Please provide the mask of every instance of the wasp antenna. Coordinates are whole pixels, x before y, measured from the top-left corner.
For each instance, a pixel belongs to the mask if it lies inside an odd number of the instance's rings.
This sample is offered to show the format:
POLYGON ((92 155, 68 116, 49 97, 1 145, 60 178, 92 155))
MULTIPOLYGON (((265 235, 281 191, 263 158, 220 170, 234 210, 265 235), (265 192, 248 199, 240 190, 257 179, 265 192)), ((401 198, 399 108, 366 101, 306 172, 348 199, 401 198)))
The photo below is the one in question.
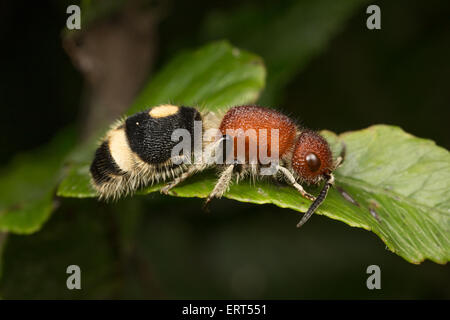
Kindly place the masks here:
POLYGON ((325 199, 327 195, 328 191, 333 184, 334 183, 334 179, 333 175, 329 175, 325 184, 319 195, 309 208, 300 221, 297 225, 297 228, 299 228, 308 221, 308 220, 312 215, 325 199))
POLYGON ((343 141, 341 144, 342 147, 341 150, 339 157, 336 160, 334 167, 334 170, 341 166, 344 161, 345 161, 346 153, 346 145, 343 141))

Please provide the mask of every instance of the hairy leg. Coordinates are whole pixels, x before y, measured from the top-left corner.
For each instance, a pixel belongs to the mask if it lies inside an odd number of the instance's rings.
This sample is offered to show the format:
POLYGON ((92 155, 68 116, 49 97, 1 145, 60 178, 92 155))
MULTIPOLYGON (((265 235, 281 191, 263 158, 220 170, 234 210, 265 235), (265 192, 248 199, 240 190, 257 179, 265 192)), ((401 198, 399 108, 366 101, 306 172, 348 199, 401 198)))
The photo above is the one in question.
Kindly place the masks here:
POLYGON ((169 183, 164 186, 160 191, 162 193, 167 195, 172 188, 173 188, 197 172, 202 170, 201 166, 192 166, 188 168, 188 170, 183 173, 179 176, 174 179, 169 183))
POLYGON ((305 198, 310 200, 312 201, 316 200, 314 196, 306 192, 300 184, 298 184, 293 175, 287 168, 281 166, 277 166, 277 170, 282 173, 288 182, 305 198))
POLYGON ((235 164, 231 164, 222 172, 217 183, 216 184, 213 190, 208 196, 206 199, 203 207, 206 209, 210 201, 215 197, 220 198, 225 193, 229 186, 233 175, 233 171, 235 166, 235 164))

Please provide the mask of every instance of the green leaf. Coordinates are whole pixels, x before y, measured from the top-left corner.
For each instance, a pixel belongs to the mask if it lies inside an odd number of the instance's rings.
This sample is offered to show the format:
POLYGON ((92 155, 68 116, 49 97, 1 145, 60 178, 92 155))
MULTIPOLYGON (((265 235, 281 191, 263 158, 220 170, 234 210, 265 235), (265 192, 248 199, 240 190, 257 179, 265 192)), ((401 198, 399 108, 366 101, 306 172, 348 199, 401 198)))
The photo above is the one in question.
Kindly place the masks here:
MULTIPOLYGON (((198 106, 210 109, 224 108, 230 106, 255 102, 264 86, 265 78, 265 69, 261 59, 257 56, 234 47, 226 42, 215 42, 196 50, 183 53, 177 56, 147 84, 126 114, 132 114, 152 106, 167 103, 198 106)), ((93 140, 75 150, 67 166, 67 174, 59 186, 57 194, 64 197, 94 197, 95 193, 89 182, 89 166, 96 148, 98 139, 93 140)))
POLYGON ((193 105, 215 109, 253 102, 257 100, 265 82, 265 70, 262 60, 257 56, 234 47, 224 41, 210 44, 194 51, 188 51, 177 56, 160 72, 150 82, 144 89, 133 105, 126 114, 132 114, 151 106, 169 102, 173 104, 193 105))
POLYGON ((73 132, 66 130, 56 136, 51 143, 32 152, 19 155, 12 159, 11 163, 0 171, 1 178, 0 183, 0 231, 10 232, 24 234, 32 233, 40 229, 43 224, 48 218, 55 205, 53 197, 55 187, 61 172, 60 169, 63 159, 73 146, 74 138, 73 132))
MULTIPOLYGON (((336 186, 344 190, 348 196, 344 196, 334 187, 318 213, 354 226, 373 231, 383 240, 389 249, 412 263, 419 263, 426 258, 442 264, 450 259, 450 202, 449 198, 450 180, 450 160, 448 151, 437 146, 433 142, 414 137, 395 127, 381 125, 371 127, 365 130, 347 133, 337 136, 330 132, 323 132, 337 154, 343 141, 347 146, 347 160, 336 173, 336 186)), ((129 110, 130 114, 152 105, 169 102, 177 104, 193 104, 212 109, 247 103, 255 99, 264 82, 264 70, 259 59, 251 54, 240 52, 223 41, 178 56, 154 78, 129 110)), ((270 203, 304 213, 311 203, 301 197, 294 189, 286 185, 277 185, 268 180, 263 180, 254 185, 247 181, 232 186, 224 197, 240 201, 260 204, 270 203)), ((92 143, 86 146, 81 146, 67 166, 68 174, 59 187, 58 195, 68 197, 94 197, 95 193, 89 183, 89 167, 96 145, 92 143)), ((172 196, 205 198, 212 190, 217 178, 215 172, 211 170, 197 175, 171 191, 172 196)), ((159 191, 161 184, 150 186, 138 193, 143 194, 159 191)), ((317 194, 319 187, 314 187, 309 190, 317 194)))
MULTIPOLYGON (((343 189, 358 205, 345 199, 334 187, 317 213, 346 223, 351 226, 363 228, 377 234, 390 250, 412 263, 419 263, 425 259, 429 259, 438 263, 446 263, 450 258, 450 152, 435 145, 432 141, 418 138, 406 133, 397 127, 382 125, 378 125, 359 131, 345 133, 338 136, 328 131, 322 132, 331 144, 335 154, 339 152, 343 141, 347 147, 346 161, 336 172, 336 186, 343 189)), ((253 185, 248 180, 232 186, 224 197, 240 201, 260 204, 271 203, 284 208, 290 208, 300 212, 305 212, 310 204, 291 187, 276 185, 266 180, 253 185)), ((172 194, 181 197, 206 197, 211 191, 217 179, 211 172, 195 176, 182 185, 172 190, 172 194)), ((160 185, 147 188, 142 194, 159 190, 160 185)), ((306 188, 317 194, 318 188, 306 188)))

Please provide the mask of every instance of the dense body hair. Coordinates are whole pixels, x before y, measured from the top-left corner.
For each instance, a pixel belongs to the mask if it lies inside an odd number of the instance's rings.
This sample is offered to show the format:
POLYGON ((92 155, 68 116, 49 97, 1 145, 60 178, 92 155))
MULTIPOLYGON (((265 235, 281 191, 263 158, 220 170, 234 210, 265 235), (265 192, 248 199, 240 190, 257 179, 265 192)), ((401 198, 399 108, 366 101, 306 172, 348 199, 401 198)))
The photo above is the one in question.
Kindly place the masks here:
POLYGON ((166 105, 162 105, 151 109, 135 114, 114 125, 108 132, 96 152, 90 169, 92 186, 97 190, 99 197, 107 199, 111 198, 116 199, 124 195, 132 193, 138 189, 153 183, 175 178, 188 168, 185 164, 176 165, 171 162, 171 150, 178 143, 171 140, 172 132, 176 129, 185 129, 193 135, 194 121, 201 121, 203 116, 195 109, 190 107, 166 105))
MULTIPOLYGON (((326 140, 317 133, 313 131, 299 126, 290 118, 279 111, 258 106, 238 106, 232 108, 225 113, 220 124, 219 128, 224 135, 230 130, 235 133, 237 129, 243 129, 239 133, 231 135, 235 144, 240 135, 247 130, 251 129, 256 131, 256 137, 245 136, 245 145, 246 159, 248 163, 249 144, 253 142, 258 146, 258 152, 260 145, 259 129, 264 129, 268 132, 267 141, 267 148, 270 152, 273 143, 277 144, 281 164, 292 170, 297 180, 314 184, 319 182, 323 178, 323 174, 331 172, 333 165, 332 153, 326 140), (306 159, 309 154, 315 155, 319 167, 311 169, 306 159), (277 129, 279 133, 278 141, 271 141, 270 129, 277 129), (256 142, 251 140, 256 138, 256 142)), ((240 175, 258 175, 258 165, 252 166, 247 163, 238 167, 240 175)), ((235 158, 237 151, 235 147, 235 158)))
MULTIPOLYGON (((192 175, 213 165, 219 169, 219 178, 214 188, 205 201, 205 206, 215 197, 220 198, 228 189, 234 177, 238 180, 248 175, 255 179, 263 175, 269 175, 286 181, 304 197, 314 202, 299 224, 300 227, 310 217, 325 198, 328 191, 334 182, 333 172, 342 161, 342 157, 334 162, 328 142, 316 132, 300 127, 296 122, 279 111, 257 106, 237 106, 223 112, 201 112, 191 107, 168 105, 162 105, 133 115, 114 125, 108 132, 98 148, 90 169, 92 185, 97 191, 100 198, 115 199, 134 192, 140 188, 156 182, 169 180, 168 184, 160 190, 166 194, 174 187, 192 175), (194 150, 195 121, 202 121, 202 154, 209 155, 212 149, 211 157, 218 160, 217 155, 225 155, 226 162, 211 162, 209 158, 202 157, 200 162, 183 162, 176 164, 171 152, 180 141, 172 141, 172 135, 175 129, 183 129, 189 133, 191 138, 191 150, 194 150), (303 189, 300 183, 316 184, 325 179, 325 184, 317 199, 303 189), (221 130, 215 140, 207 141, 205 131, 212 128, 221 130), (262 158, 267 156, 271 161, 275 158, 275 163, 264 162, 262 158), (235 150, 232 154, 228 152, 229 141, 235 150), (244 158, 240 153, 239 144, 245 148, 244 158), (274 169, 268 173, 263 173, 263 169, 274 169), (271 135, 276 131, 276 136, 271 135)), ((193 154, 190 150, 189 155, 180 153, 179 158, 193 160, 193 154)))
POLYGON ((298 178, 310 184, 317 184, 326 174, 330 174, 334 168, 334 164, 331 151, 326 140, 316 132, 308 130, 303 130, 296 141, 294 146, 291 164, 293 170, 298 178))
POLYGON ((247 175, 255 178, 261 176, 263 164, 260 160, 259 151, 257 161, 252 161, 247 155, 252 138, 258 149, 262 148, 259 130, 263 129, 267 134, 267 143, 266 150, 270 150, 274 143, 278 149, 278 163, 271 174, 277 178, 282 178, 291 185, 304 197, 314 202, 297 226, 302 226, 326 198, 328 190, 334 182, 333 171, 343 159, 334 162, 330 148, 326 140, 317 133, 299 126, 290 118, 278 111, 257 106, 237 106, 229 110, 223 117, 219 127, 222 133, 235 144, 240 136, 245 140, 245 161, 237 156, 235 147, 234 157, 235 163, 221 165, 221 174, 213 190, 207 198, 205 204, 206 205, 215 197, 220 198, 227 190, 234 174, 239 179, 247 175), (318 198, 306 192, 299 183, 316 184, 325 179, 325 184, 318 198), (271 140, 268 131, 276 129, 278 133, 278 141, 271 140), (246 134, 241 136, 247 130, 253 130, 254 134, 250 137, 246 134), (236 129, 242 129, 237 134, 236 129))
MULTIPOLYGON (((255 143, 257 147, 257 151, 259 156, 260 140, 260 129, 267 131, 267 152, 269 156, 272 148, 272 144, 277 144, 277 148, 279 153, 279 157, 282 158, 291 152, 298 128, 293 120, 278 111, 257 106, 240 106, 231 108, 223 117, 219 128, 222 134, 228 134, 228 131, 233 130, 232 136, 234 144, 237 144, 238 137, 248 130, 254 130, 257 136, 253 137, 245 136, 245 147, 246 157, 248 161, 249 143, 255 143), (271 136, 271 129, 279 129, 278 141, 272 141, 271 136)), ((235 156, 237 155, 237 148, 234 148, 235 156)))

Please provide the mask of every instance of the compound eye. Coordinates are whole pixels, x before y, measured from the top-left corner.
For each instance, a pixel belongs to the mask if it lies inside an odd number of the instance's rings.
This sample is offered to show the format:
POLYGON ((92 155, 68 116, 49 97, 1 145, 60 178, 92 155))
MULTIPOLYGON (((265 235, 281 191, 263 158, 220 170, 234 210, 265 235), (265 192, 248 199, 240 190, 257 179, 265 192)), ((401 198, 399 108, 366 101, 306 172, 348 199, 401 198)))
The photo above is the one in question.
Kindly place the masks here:
POLYGON ((313 153, 309 153, 306 157, 306 162, 311 172, 315 172, 319 170, 321 166, 321 162, 317 155, 313 153))

